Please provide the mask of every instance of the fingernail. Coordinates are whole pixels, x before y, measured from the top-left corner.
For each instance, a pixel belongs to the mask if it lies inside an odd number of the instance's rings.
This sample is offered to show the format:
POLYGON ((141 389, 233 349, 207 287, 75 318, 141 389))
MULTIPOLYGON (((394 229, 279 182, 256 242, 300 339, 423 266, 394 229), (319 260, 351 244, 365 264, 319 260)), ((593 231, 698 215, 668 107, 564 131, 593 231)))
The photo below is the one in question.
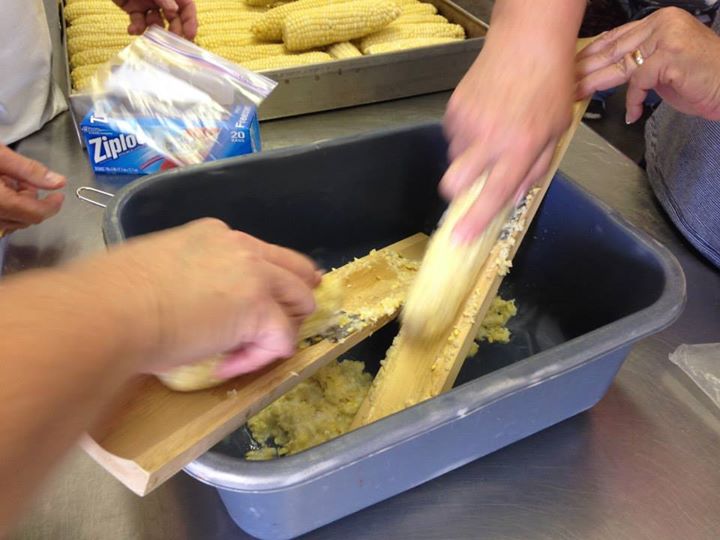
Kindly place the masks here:
POLYGON ((45 176, 44 179, 48 187, 61 187, 65 182, 65 177, 59 174, 52 171, 48 171, 45 176))
POLYGON ((632 124, 632 121, 629 113, 626 113, 625 118, 625 124, 628 125, 632 124))

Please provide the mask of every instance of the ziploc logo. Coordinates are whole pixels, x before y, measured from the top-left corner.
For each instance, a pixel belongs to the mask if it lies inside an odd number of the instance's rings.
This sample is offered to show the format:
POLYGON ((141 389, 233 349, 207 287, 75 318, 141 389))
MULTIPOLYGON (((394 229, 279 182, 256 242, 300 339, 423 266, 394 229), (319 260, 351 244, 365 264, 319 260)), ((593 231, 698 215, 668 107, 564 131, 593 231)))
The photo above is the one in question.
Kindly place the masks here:
POLYGON ((140 140, 134 134, 121 134, 114 137, 109 137, 104 135, 91 138, 87 140, 93 159, 96 164, 102 163, 108 160, 115 160, 120 156, 137 148, 144 145, 144 141, 140 140))

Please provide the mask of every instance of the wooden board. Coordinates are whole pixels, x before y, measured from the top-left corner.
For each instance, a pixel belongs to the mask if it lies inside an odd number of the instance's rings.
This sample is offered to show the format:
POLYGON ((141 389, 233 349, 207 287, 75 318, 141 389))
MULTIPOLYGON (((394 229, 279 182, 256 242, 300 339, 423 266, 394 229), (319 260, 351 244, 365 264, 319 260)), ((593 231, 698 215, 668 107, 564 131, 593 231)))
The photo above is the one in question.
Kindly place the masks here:
POLYGON ((586 110, 588 101, 574 103, 572 123, 558 143, 548 172, 535 189, 533 195, 526 202, 526 211, 523 217, 524 226, 511 234, 512 240, 499 240, 492 249, 475 285, 453 326, 430 343, 411 337, 401 329, 384 363, 350 428, 354 429, 383 418, 410 406, 433 397, 451 388, 454 383, 487 311, 498 290, 504 276, 503 264, 497 260, 511 262, 526 232, 540 205, 553 177, 586 110))
POLYGON ((276 363, 262 371, 236 378, 216 388, 188 393, 175 392, 168 389, 152 376, 140 377, 132 382, 103 419, 82 439, 82 446, 94 459, 135 493, 144 496, 240 426, 251 416, 313 374, 323 366, 380 328, 396 316, 407 289, 412 271, 405 269, 400 272, 385 256, 390 250, 418 263, 422 257, 428 236, 417 234, 329 273, 324 279, 340 279, 348 289, 342 308, 348 314, 367 312, 367 306, 385 306, 375 321, 369 316, 339 343, 328 338, 299 351, 291 358, 276 363), (399 298, 397 305, 386 306, 387 298, 399 298))

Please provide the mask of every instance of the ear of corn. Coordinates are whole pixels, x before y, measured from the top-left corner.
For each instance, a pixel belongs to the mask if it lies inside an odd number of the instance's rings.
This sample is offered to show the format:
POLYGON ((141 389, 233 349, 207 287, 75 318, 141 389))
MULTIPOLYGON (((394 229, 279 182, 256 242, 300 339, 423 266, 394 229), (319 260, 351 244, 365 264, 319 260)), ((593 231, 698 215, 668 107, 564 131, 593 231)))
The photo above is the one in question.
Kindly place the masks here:
POLYGON ((392 22, 393 25, 408 24, 430 23, 443 24, 447 24, 448 20, 444 17, 440 15, 430 14, 401 14, 396 20, 392 22))
POLYGON ((247 20, 243 21, 231 21, 226 23, 218 22, 204 25, 199 27, 196 39, 197 44, 199 39, 216 39, 231 42, 234 36, 251 34, 250 29, 252 21, 247 20))
POLYGON ((100 34, 105 35, 127 35, 127 31, 129 23, 124 17, 122 20, 111 19, 98 24, 94 23, 73 24, 67 28, 66 33, 68 39, 72 39, 83 36, 100 34))
POLYGON ((251 30, 258 39, 268 41, 282 41, 282 24, 284 20, 289 14, 300 10, 344 3, 353 0, 297 0, 269 10, 263 16, 253 23, 251 30))
POLYGON ((327 48, 327 52, 335 59, 344 59, 358 57, 362 56, 362 54, 356 46, 349 42, 342 42, 331 45, 327 48))
POLYGON ((400 8, 390 0, 357 0, 348 3, 327 7, 322 7, 297 11, 288 15, 283 22, 283 40, 289 51, 301 51, 362 37, 382 29, 400 15, 400 8))
POLYGON ((313 292, 316 307, 314 312, 304 320, 298 332, 298 341, 302 341, 309 338, 322 334, 334 326, 337 326, 345 290, 344 283, 339 279, 333 280, 323 279, 320 284, 313 292))
POLYGON ((222 360, 222 356, 219 355, 196 363, 177 367, 168 372, 158 375, 158 377, 164 385, 173 390, 183 392, 188 392, 206 389, 222 384, 223 380, 217 377, 215 373, 222 360))
POLYGON ((486 172, 469 190, 451 203, 444 221, 432 236, 417 275, 409 290, 402 314, 402 327, 409 335, 429 341, 448 329, 455 320, 472 288, 476 285, 479 275, 513 207, 512 203, 498 213, 480 236, 469 245, 461 245, 453 240, 452 235, 457 223, 467 212, 480 195, 487 179, 486 172))
POLYGON ((437 14, 437 9, 433 4, 418 2, 414 3, 400 4, 402 15, 415 14, 437 14))
POLYGON ((72 56, 70 60, 72 66, 75 68, 82 66, 105 63, 113 57, 120 51, 116 48, 98 48, 96 49, 88 49, 80 52, 72 56))
POLYGON ((241 63, 246 68, 255 71, 263 71, 295 67, 297 66, 308 65, 332 61, 333 58, 328 54, 323 52, 305 52, 307 53, 283 55, 261 58, 254 60, 241 63))
POLYGON ((239 11, 235 12, 231 11, 221 11, 217 12, 209 12, 202 14, 198 14, 198 30, 204 30, 204 26, 222 24, 228 25, 231 24, 239 24, 248 23, 248 25, 254 20, 262 16, 262 13, 256 12, 251 12, 239 11))
POLYGON ((233 62, 240 64, 253 60, 286 54, 288 52, 282 44, 271 43, 269 44, 262 44, 250 45, 239 47, 230 47, 218 48, 211 51, 233 62))
MULTIPOLYGON (((298 342, 322 334, 338 324, 342 302, 344 286, 340 280, 323 280, 314 292, 316 307, 315 311, 304 321, 299 330, 298 337, 298 342)), ((222 384, 222 380, 216 377, 215 373, 223 358, 221 354, 194 364, 178 367, 158 376, 162 383, 175 391, 194 391, 208 388, 222 384)))
MULTIPOLYGON (((122 23, 129 26, 129 20, 124 12, 120 12, 111 15, 105 14, 93 14, 85 15, 75 18, 72 22, 72 26, 89 25, 100 27, 104 24, 109 24, 114 25, 122 23)), ((70 23, 69 19, 67 23, 70 23)))
POLYGON ((259 7, 272 7, 279 3, 277 0, 242 0, 242 2, 248 6, 259 7))
POLYGON ((245 33, 235 33, 220 35, 214 35, 198 36, 195 41, 199 46, 206 49, 211 52, 215 52, 222 49, 229 49, 243 46, 263 44, 264 42, 259 41, 253 34, 247 32, 245 33))
POLYGON ((72 22, 79 17, 87 15, 121 15, 127 17, 124 11, 111 1, 100 1, 86 0, 72 2, 67 4, 64 10, 65 16, 68 21, 72 22))
POLYGON ((196 0, 195 2, 198 15, 201 16, 206 13, 211 12, 250 12, 255 12, 259 13, 265 11, 266 7, 253 6, 243 1, 237 0, 196 0))
POLYGON ((463 38, 441 37, 417 38, 402 39, 373 45, 366 48, 366 54, 370 55, 394 52, 423 47, 439 45, 452 42, 461 41, 463 38))
POLYGON ((365 54, 369 47, 381 43, 385 43, 401 39, 425 37, 446 37, 465 38, 465 32, 461 25, 450 24, 422 23, 422 24, 392 25, 366 37, 360 41, 360 48, 365 54))
POLYGON ((86 90, 92 77, 101 66, 103 64, 89 64, 76 67, 71 71, 71 78, 74 88, 81 91, 86 90))
POLYGON ((131 43, 133 36, 125 35, 84 35, 68 39, 68 50, 71 56, 83 51, 90 49, 103 48, 123 48, 131 43))

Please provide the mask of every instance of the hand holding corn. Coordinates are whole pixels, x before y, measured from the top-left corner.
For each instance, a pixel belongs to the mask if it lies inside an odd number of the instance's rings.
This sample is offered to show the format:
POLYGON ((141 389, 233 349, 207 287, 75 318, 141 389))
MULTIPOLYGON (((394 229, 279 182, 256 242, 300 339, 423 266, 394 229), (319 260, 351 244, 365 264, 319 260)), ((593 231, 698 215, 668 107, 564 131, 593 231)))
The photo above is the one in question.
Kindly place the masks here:
POLYGON ((220 353, 225 353, 216 375, 223 379, 262 368, 277 359, 292 355, 296 347, 296 339, 300 325, 315 309, 313 290, 320 281, 320 274, 309 259, 293 251, 263 242, 246 234, 231 230, 222 221, 205 219, 172 230, 145 236, 118 249, 114 261, 137 287, 148 303, 144 313, 135 314, 142 319, 142 332, 148 342, 156 343, 154 350, 148 351, 143 371, 158 373, 220 353))
POLYGON ((205 220, 136 239, 104 253, 60 267, 21 273, 2 280, 0 299, 0 366, 5 383, 0 388, 0 428, 8 435, 0 440, 0 477, 4 478, 0 498, 0 537, 5 538, 41 481, 64 453, 116 402, 127 382, 138 372, 162 370, 221 351, 230 351, 230 363, 222 365, 228 375, 253 369, 292 352, 299 318, 313 310, 311 288, 320 280, 312 263, 297 253, 270 245, 229 229, 217 220, 205 220), (36 442, 44 438, 41 452, 36 442))
POLYGON ((516 201, 543 177, 549 166, 558 140, 571 122, 574 84, 574 60, 577 31, 582 17, 584 3, 565 2, 560 9, 562 16, 548 18, 544 2, 527 3, 527 9, 518 3, 497 2, 493 11, 493 27, 478 58, 457 87, 449 102, 444 120, 444 128, 450 144, 449 149, 450 165, 441 182, 441 191, 449 199, 457 199, 487 170, 491 171, 482 194, 455 228, 455 240, 468 244, 479 237, 501 209, 516 201))

